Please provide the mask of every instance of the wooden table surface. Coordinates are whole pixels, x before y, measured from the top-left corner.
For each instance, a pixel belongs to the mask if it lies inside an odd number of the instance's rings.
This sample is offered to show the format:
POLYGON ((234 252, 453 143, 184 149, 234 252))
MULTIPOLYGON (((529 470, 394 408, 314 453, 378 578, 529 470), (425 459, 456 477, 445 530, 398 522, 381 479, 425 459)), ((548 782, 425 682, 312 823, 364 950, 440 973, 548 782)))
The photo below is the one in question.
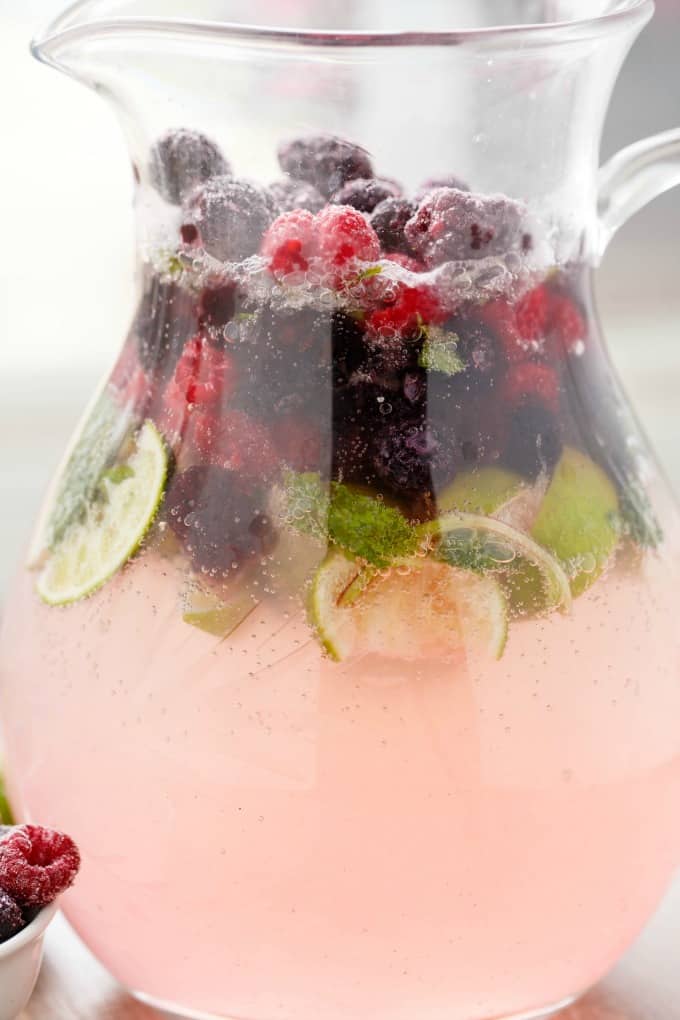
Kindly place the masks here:
MULTIPOLYGON (((680 1020, 680 881, 675 885, 654 921, 622 963, 603 984, 561 1015, 561 1020, 680 1020)), ((165 1015, 136 1002, 123 993, 83 946, 62 919, 58 918, 48 932, 44 967, 33 998, 20 1020, 156 1020, 165 1015)))

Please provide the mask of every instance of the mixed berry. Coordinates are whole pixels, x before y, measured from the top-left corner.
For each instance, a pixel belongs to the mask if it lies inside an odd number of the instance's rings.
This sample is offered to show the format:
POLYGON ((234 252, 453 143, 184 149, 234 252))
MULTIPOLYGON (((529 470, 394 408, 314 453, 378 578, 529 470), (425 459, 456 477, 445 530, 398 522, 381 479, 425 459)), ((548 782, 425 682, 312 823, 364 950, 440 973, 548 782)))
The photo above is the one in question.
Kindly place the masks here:
POLYGON ((52 902, 74 882, 80 866, 80 854, 74 841, 68 835, 40 826, 27 824, 18 826, 0 826, 0 942, 4 942, 23 929, 33 918, 38 911, 52 902))
MULTIPOLYGON (((116 400, 139 422, 152 421, 172 454, 159 522, 197 574, 225 590, 271 556, 282 538, 281 497, 302 477, 315 480, 317 499, 327 510, 327 524, 315 528, 331 545, 340 543, 331 523, 338 502, 366 521, 365 498, 388 507, 422 535, 468 484, 479 485, 484 472, 502 470, 523 492, 537 522, 540 501, 561 466, 582 454, 599 465, 593 484, 604 496, 609 531, 601 543, 608 555, 621 536, 655 534, 632 460, 625 453, 613 464, 611 435, 605 447, 583 424, 584 392, 597 393, 598 378, 611 391, 579 262, 560 264, 550 253, 550 235, 522 203, 503 195, 478 194, 453 174, 430 179, 412 194, 392 178, 377 176, 368 152, 347 140, 325 136, 296 139, 279 147, 282 177, 267 186, 236 177, 214 143, 194 131, 168 132, 152 149, 148 178, 165 201, 182 206, 175 250, 150 259, 131 336, 111 380, 116 400)), ((579 577, 579 561, 554 548, 557 570, 579 577)), ((368 564, 373 560, 366 541, 342 546, 368 564)), ((622 432, 619 406, 603 415, 615 435, 622 432)), ((384 566, 390 559, 379 541, 373 558, 384 566)), ((482 498, 487 519, 504 511, 482 498)), ((306 531, 301 516, 293 527, 306 531)))

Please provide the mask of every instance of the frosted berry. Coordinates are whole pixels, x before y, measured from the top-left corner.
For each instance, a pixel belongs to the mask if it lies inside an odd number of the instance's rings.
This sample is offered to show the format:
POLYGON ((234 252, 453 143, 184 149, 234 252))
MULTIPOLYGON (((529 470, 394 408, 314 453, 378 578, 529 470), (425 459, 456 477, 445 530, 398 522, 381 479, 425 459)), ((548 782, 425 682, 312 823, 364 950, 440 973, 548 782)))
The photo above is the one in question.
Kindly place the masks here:
POLYGON ((296 273, 306 273, 309 269, 311 261, 317 253, 318 243, 316 220, 312 213, 302 208, 281 214, 269 227, 263 238, 260 251, 262 255, 270 259, 270 270, 278 280, 296 273))
POLYGON ((537 343, 543 341, 546 335, 550 313, 550 295, 546 287, 542 285, 525 294, 516 305, 516 321, 519 334, 526 341, 537 343))
POLYGON ((183 239, 187 241, 187 228, 195 233, 194 241, 188 242, 202 245, 209 254, 222 261, 238 262, 257 252, 263 236, 275 217, 275 211, 271 198, 258 186, 250 182, 222 175, 213 178, 197 188, 190 194, 185 203, 183 217, 183 239))
POLYGON ((385 252, 399 252, 409 255, 413 254, 411 247, 404 233, 406 225, 416 212, 415 204, 406 199, 397 197, 388 197, 375 206, 371 214, 370 221, 371 225, 375 231, 385 252))
POLYGON ((291 212, 300 209, 316 213, 320 211, 326 203, 324 196, 309 182, 294 179, 288 177, 275 182, 269 186, 268 191, 274 202, 279 213, 291 212))
POLYGON ((503 456, 504 464, 529 478, 533 479, 543 472, 551 473, 562 454, 562 440, 560 426, 554 414, 540 401, 532 399, 522 404, 511 416, 507 434, 507 444, 503 456))
POLYGON ((0 889, 0 943, 5 942, 24 927, 24 921, 21 909, 15 900, 6 892, 0 889))
POLYGON ((183 544, 197 567, 218 576, 227 576, 234 573, 252 557, 268 553, 275 545, 275 533, 265 512, 262 499, 244 486, 237 473, 214 465, 195 465, 175 476, 170 484, 165 501, 165 513, 167 522, 183 544))
POLYGON ((314 185, 325 197, 329 197, 340 189, 347 181, 359 178, 370 178, 374 176, 370 156, 364 149, 340 138, 321 135, 299 139, 286 143, 280 147, 278 155, 281 168, 293 178, 304 180, 314 185))
POLYGON ((424 326, 428 324, 440 324, 445 321, 447 315, 434 291, 426 285, 415 287, 404 286, 399 289, 395 302, 371 313, 367 320, 367 330, 369 334, 388 336, 400 335, 414 338, 421 334, 424 326))
POLYGON ((414 195, 415 202, 419 203, 433 191, 442 188, 454 189, 466 192, 470 190, 467 184, 455 175, 443 175, 443 176, 431 178, 423 182, 414 195))
POLYGON ((407 240, 415 252, 430 268, 448 261, 473 260, 494 255, 502 255, 521 248, 524 210, 519 204, 504 196, 481 196, 451 188, 439 188, 424 198, 415 214, 406 224, 405 233, 407 240))
POLYGON ((358 178, 349 181, 331 196, 331 202, 334 204, 351 206, 361 212, 370 213, 381 203, 387 199, 398 197, 401 193, 398 185, 394 182, 385 179, 373 178, 367 179, 358 178))
POLYGON ((186 344, 166 393, 166 401, 172 403, 198 405, 213 405, 227 400, 234 391, 236 384, 236 373, 234 361, 231 355, 212 346, 205 336, 197 335, 186 344))
POLYGON ((315 225, 317 233, 320 268, 322 273, 329 274, 333 283, 338 286, 354 269, 354 265, 357 261, 374 262, 380 257, 380 243, 375 232, 361 213, 351 207, 328 205, 316 218, 315 225))
POLYGON ((510 363, 525 362, 530 356, 537 346, 524 338, 520 333, 517 320, 517 309, 509 302, 502 298, 487 303, 470 314, 472 318, 476 317, 482 327, 495 337, 506 361, 510 363))
POLYGON ((156 142, 151 151, 149 170, 151 181, 155 189, 170 203, 179 205, 188 194, 197 186, 214 177, 221 175, 231 175, 230 167, 215 143, 199 132, 186 129, 175 129, 169 131, 156 142))
POLYGON ((24 825, 17 827, 0 841, 0 887, 23 908, 40 908, 50 903, 73 883, 80 866, 80 854, 73 840, 65 834, 36 825, 24 825))
POLYGON ((398 252, 388 252, 383 256, 385 260, 392 262, 404 269, 412 273, 421 273, 425 271, 426 267, 416 259, 409 255, 398 252))
POLYGON ((548 331, 566 353, 573 354, 578 353, 581 346, 587 339, 587 327, 584 317, 571 299, 564 295, 553 293, 550 297, 547 318, 548 331))

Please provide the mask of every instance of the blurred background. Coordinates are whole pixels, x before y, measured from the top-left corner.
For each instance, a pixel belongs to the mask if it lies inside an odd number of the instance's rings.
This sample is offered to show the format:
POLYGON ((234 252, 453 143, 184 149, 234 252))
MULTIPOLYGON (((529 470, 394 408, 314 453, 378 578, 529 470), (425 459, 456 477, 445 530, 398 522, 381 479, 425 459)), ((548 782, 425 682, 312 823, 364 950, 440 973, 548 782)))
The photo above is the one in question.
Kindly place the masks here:
MULTIPOLYGON (((26 539, 44 487, 91 392, 122 341, 132 310, 133 231, 130 172, 122 136, 110 110, 92 92, 32 60, 27 49, 31 34, 64 6, 63 0, 0 0, 0 91, 2 107, 2 137, 0 165, 0 220, 4 241, 0 255, 0 486, 3 525, 0 534, 0 599, 26 539)), ((615 363, 676 491, 680 489, 680 195, 680 188, 648 207, 618 235, 598 276, 601 309, 615 363)), ((680 0, 657 0, 657 17, 633 50, 619 84, 606 129, 603 158, 635 139, 680 124, 680 0)))

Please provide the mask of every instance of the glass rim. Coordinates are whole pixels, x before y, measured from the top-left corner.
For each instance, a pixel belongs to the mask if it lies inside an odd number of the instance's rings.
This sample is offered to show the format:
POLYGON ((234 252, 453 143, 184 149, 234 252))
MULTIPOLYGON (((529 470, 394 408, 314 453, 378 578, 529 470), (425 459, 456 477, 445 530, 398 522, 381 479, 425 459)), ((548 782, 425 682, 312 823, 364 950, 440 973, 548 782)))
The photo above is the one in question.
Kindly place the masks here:
POLYGON ((162 35, 230 38, 238 44, 257 43, 290 47, 317 47, 322 49, 389 48, 478 45, 494 47, 521 42, 551 44, 603 36, 648 19, 654 11, 655 0, 623 0, 612 10, 590 17, 540 23, 511 24, 467 29, 348 31, 269 26, 233 21, 203 20, 199 18, 168 18, 131 15, 100 17, 96 14, 102 0, 76 0, 32 39, 31 48, 36 58, 50 62, 54 51, 65 43, 75 43, 94 37, 125 35, 162 35))

